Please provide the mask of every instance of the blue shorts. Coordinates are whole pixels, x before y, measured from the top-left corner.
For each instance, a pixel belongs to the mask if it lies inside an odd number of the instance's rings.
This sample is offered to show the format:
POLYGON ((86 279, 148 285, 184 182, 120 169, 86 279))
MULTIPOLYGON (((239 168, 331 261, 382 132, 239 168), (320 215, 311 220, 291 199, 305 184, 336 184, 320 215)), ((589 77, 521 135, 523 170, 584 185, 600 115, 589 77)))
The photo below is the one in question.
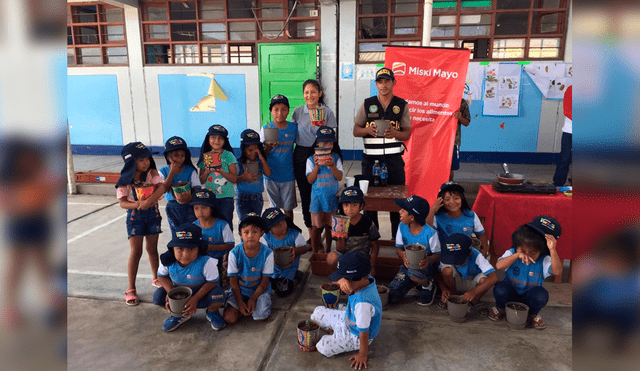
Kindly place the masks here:
POLYGON ((161 227, 161 221, 162 219, 160 215, 158 206, 157 204, 146 210, 127 210, 126 224, 127 228, 128 238, 135 237, 139 237, 157 235, 162 232, 161 227))
MULTIPOLYGON (((252 318, 255 320, 263 320, 268 318, 271 312, 271 290, 269 287, 265 292, 260 295, 256 301, 256 306, 254 311, 252 314, 252 318)), ((239 309, 239 307, 231 289, 229 289, 227 293, 227 304, 230 305, 236 309, 239 309)), ((242 295, 242 299, 245 303, 249 300, 249 296, 242 295)))
MULTIPOLYGON (((225 302, 225 293, 223 289, 218 284, 206 295, 199 300, 197 304, 197 308, 208 308, 210 305, 219 303, 222 304, 225 302)), ((166 297, 167 293, 164 288, 160 287, 154 292, 153 297, 153 303, 160 306, 164 307, 166 302, 166 297)), ((195 294, 201 287, 196 287, 192 289, 195 294)))
POLYGON ((332 213, 336 211, 338 207, 338 197, 334 194, 316 194, 312 192, 310 206, 310 213, 318 213, 323 212, 328 213, 332 213))
POLYGON ((296 207, 295 184, 295 180, 288 182, 275 182, 266 178, 264 180, 264 185, 269 199, 270 207, 274 207, 279 208, 285 211, 291 211, 296 207))

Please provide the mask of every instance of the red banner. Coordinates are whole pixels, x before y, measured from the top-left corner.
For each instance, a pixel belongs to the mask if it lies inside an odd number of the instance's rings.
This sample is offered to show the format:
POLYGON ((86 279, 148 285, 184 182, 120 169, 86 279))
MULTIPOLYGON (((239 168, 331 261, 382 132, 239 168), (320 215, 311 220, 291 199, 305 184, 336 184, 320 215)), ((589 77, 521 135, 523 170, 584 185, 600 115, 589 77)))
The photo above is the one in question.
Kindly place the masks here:
POLYGON ((401 97, 409 102, 412 130, 411 138, 405 144, 408 150, 404 154, 406 178, 409 194, 415 194, 427 199, 430 204, 434 202, 441 184, 449 180, 453 147, 457 125, 457 119, 453 117, 453 113, 459 110, 470 59, 470 50, 464 49, 408 47, 396 47, 390 46, 385 48, 385 65, 393 70, 397 83, 394 89, 394 95, 401 97))

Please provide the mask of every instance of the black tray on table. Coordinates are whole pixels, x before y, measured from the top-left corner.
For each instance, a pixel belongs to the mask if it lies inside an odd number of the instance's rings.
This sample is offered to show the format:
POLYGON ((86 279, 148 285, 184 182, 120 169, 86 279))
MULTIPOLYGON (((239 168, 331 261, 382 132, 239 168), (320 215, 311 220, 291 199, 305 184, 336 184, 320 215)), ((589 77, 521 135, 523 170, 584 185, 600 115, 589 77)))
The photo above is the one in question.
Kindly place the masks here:
POLYGON ((533 184, 526 181, 520 185, 509 185, 502 183, 496 181, 491 184, 496 191, 504 193, 518 193, 541 194, 555 194, 557 191, 556 187, 552 184, 538 184, 540 183, 533 184))

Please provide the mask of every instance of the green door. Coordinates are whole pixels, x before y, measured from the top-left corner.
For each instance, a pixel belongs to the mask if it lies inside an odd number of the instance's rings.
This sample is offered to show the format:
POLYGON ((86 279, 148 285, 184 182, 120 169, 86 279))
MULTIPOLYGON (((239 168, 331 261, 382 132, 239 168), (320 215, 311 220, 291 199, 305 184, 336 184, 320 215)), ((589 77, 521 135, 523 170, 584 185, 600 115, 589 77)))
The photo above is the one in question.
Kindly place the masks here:
POLYGON ((317 79, 319 75, 319 43, 286 43, 274 44, 258 44, 260 91, 261 127, 272 120, 269 108, 271 97, 277 94, 285 95, 289 99, 290 107, 290 113, 288 119, 290 119, 294 108, 303 105, 302 83, 308 79, 317 79))

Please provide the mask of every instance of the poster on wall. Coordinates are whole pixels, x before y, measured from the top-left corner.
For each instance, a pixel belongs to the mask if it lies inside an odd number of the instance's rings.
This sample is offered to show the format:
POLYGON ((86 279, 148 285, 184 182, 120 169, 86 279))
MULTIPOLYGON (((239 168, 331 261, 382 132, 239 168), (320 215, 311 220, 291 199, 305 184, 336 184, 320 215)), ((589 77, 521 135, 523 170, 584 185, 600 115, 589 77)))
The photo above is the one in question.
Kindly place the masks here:
POLYGON ((492 63, 485 67, 483 98, 483 116, 519 116, 519 104, 521 88, 522 69, 520 65, 512 63, 492 63))
POLYGON ((407 193, 421 196, 433 204, 441 184, 447 181, 449 177, 453 144, 457 125, 453 113, 459 109, 469 65, 470 49, 461 49, 418 47, 398 47, 390 46, 385 49, 385 66, 391 66, 397 81, 393 94, 407 100, 411 118, 412 132, 411 137, 404 145, 408 148, 404 155, 407 193))
POLYGON ((481 101, 482 97, 484 77, 485 66, 478 63, 470 63, 468 68, 467 77, 465 82, 464 93, 463 98, 471 105, 476 101, 481 101))
POLYGON ((562 100, 566 90, 572 83, 572 79, 573 71, 571 63, 535 62, 524 66, 524 71, 528 73, 545 98, 552 100, 562 100))

